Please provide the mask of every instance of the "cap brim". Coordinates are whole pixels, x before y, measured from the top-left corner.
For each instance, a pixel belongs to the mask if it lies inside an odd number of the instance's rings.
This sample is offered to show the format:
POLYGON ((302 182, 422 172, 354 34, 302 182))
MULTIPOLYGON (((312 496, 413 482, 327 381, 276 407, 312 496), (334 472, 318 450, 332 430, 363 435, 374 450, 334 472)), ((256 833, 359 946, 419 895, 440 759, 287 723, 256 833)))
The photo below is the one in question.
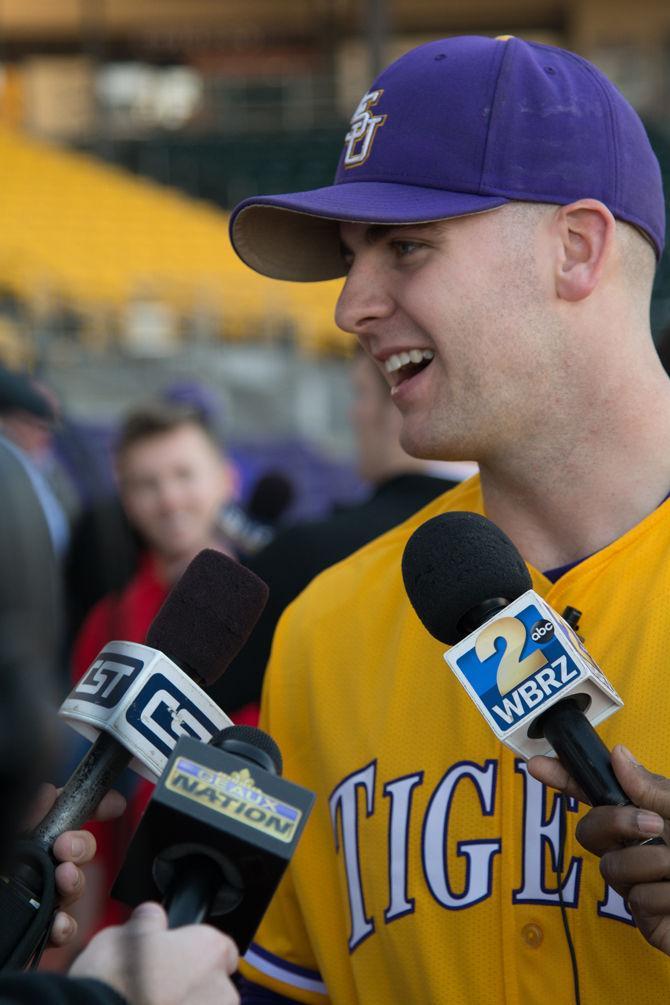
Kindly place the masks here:
POLYGON ((385 182, 352 182, 304 192, 250 198, 239 204, 232 215, 230 223, 231 242, 240 258, 255 271, 275 279, 298 281, 322 281, 342 277, 346 271, 340 249, 339 222, 355 222, 386 225, 423 223, 480 213, 503 205, 510 200, 499 196, 483 196, 385 182))

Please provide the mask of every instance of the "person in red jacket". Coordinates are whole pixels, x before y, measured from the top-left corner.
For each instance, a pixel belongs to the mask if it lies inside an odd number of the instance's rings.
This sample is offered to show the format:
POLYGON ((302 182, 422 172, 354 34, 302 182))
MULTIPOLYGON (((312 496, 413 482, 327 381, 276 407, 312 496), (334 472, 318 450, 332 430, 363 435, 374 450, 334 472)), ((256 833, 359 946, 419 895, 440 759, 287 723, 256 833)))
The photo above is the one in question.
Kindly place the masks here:
MULTIPOLYGON (((145 545, 136 574, 121 591, 105 596, 90 610, 75 639, 72 658, 74 683, 82 676, 106 643, 114 639, 143 643, 152 620, 169 591, 196 554, 206 547, 232 554, 217 528, 221 507, 229 501, 233 487, 232 469, 199 412, 188 407, 158 402, 129 414, 122 425, 115 449, 115 465, 121 502, 131 524, 138 532, 145 545)), ((106 897, 121 863, 131 836, 154 786, 133 776, 133 791, 124 820, 94 827, 100 853, 88 875, 89 892, 83 904, 90 917, 80 919, 82 928, 90 934, 101 927, 124 920, 129 912, 120 904, 106 897)), ((254 707, 237 713, 236 720, 256 724, 258 711, 254 707)))

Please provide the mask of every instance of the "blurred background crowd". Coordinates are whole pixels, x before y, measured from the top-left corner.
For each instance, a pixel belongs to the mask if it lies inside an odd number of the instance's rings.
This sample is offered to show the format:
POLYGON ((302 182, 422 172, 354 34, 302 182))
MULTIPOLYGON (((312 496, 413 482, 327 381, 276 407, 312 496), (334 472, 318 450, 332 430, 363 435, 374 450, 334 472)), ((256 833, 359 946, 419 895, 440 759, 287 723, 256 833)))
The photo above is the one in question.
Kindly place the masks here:
MULTIPOLYGON (((140 640, 171 584, 200 547, 214 546, 248 563, 274 586, 270 609, 246 659, 233 666, 217 699, 237 720, 252 722, 275 619, 313 574, 409 514, 471 470, 467 465, 424 468, 400 453, 386 390, 331 320, 339 283, 293 284, 264 279, 244 267, 233 254, 227 236, 227 211, 244 196, 316 187, 330 182, 351 112, 379 68, 418 43, 451 34, 513 34, 574 49, 600 66, 641 112, 668 184, 670 157, 670 5, 651 0, 476 0, 49 0, 4 0, 0 7, 0 438, 30 479, 45 518, 57 564, 62 620, 54 692, 60 700, 109 638, 140 640)), ((654 289, 652 324, 659 350, 667 356, 670 325, 670 260, 665 252, 654 289)), ((100 923, 105 876, 93 877, 82 937, 100 923)), ((123 843, 110 827, 100 860, 111 876, 123 843)), ((82 750, 63 740, 61 779, 82 750)), ((130 784, 132 821, 147 795, 130 784)))
MULTIPOLYGON (((57 395, 69 435, 56 435, 56 446, 84 503, 110 491, 109 443, 120 414, 146 397, 176 383, 191 383, 216 416, 239 474, 242 498, 271 462, 291 469, 295 489, 291 515, 319 515, 336 497, 349 498, 360 489, 349 465, 353 442, 346 418, 349 392, 345 361, 351 343, 331 322, 338 283, 290 284, 259 278, 235 259, 227 241, 227 209, 246 195, 314 187, 330 181, 350 114, 376 69, 412 46, 449 33, 514 33, 572 48, 595 62, 619 85, 645 119, 666 177, 670 169, 670 8, 653 0, 631 6, 617 0, 441 0, 104 0, 4 0, 0 16, 0 362, 35 373, 57 395)), ((670 320, 670 265, 663 261, 654 295, 653 326, 659 337, 670 320)))

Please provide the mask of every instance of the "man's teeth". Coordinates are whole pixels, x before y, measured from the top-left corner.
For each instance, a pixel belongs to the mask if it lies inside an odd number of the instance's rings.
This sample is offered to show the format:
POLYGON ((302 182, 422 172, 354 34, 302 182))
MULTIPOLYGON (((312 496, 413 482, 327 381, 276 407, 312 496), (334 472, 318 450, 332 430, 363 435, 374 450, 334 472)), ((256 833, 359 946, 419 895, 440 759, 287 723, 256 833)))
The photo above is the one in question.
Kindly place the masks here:
POLYGON ((414 349, 389 356, 385 363, 386 370, 390 375, 410 363, 419 364, 425 360, 430 362, 434 357, 434 351, 427 349, 414 349))

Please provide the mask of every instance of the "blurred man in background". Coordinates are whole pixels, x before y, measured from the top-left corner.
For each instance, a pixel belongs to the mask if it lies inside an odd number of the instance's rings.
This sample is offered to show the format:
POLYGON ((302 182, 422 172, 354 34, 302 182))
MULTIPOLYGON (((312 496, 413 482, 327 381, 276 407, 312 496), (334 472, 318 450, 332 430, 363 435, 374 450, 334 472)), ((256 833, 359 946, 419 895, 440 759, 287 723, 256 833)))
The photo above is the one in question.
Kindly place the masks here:
POLYGON ((61 560, 67 548, 70 532, 68 515, 49 478, 54 423, 57 418, 57 403, 55 397, 39 385, 26 373, 12 371, 0 365, 0 433, 27 473, 44 513, 55 553, 61 560))
MULTIPOLYGON (((70 650, 86 616, 95 604, 108 594, 117 595, 125 588, 137 571, 144 544, 139 530, 129 520, 116 492, 100 494, 100 485, 106 486, 108 472, 104 457, 80 437, 71 436, 69 444, 80 476, 86 488, 87 503, 73 526, 66 564, 66 596, 70 650)), ((192 413, 210 433, 216 445, 225 442, 223 415, 218 397, 197 380, 180 380, 169 383, 156 400, 192 413)), ((222 527, 223 540, 228 541, 237 554, 236 548, 222 527)))
POLYGON ((187 407, 157 403, 129 415, 122 426, 115 450, 115 464, 121 502, 128 518, 145 546, 139 569, 129 584, 120 593, 104 597, 88 615, 74 644, 75 675, 78 679, 107 640, 116 637, 142 642, 150 623, 169 590, 195 555, 206 547, 230 553, 228 543, 216 532, 219 509, 229 498, 233 487, 230 466, 200 415, 187 407))
MULTIPOLYGON (((128 518, 144 545, 137 572, 123 589, 100 600, 88 614, 76 638, 73 653, 73 681, 79 680, 108 640, 119 639, 142 643, 154 617, 171 588, 193 558, 206 547, 230 553, 229 545, 218 532, 218 514, 232 492, 231 468, 200 412, 186 406, 158 402, 129 414, 121 428, 115 451, 115 463, 121 502, 128 518)), ((127 909, 105 898, 124 856, 130 834, 151 793, 152 786, 129 772, 126 778, 134 793, 127 816, 121 821, 95 829, 101 852, 89 872, 91 891, 82 910, 89 910, 94 916, 81 926, 87 928, 113 923, 127 915, 127 909)))

